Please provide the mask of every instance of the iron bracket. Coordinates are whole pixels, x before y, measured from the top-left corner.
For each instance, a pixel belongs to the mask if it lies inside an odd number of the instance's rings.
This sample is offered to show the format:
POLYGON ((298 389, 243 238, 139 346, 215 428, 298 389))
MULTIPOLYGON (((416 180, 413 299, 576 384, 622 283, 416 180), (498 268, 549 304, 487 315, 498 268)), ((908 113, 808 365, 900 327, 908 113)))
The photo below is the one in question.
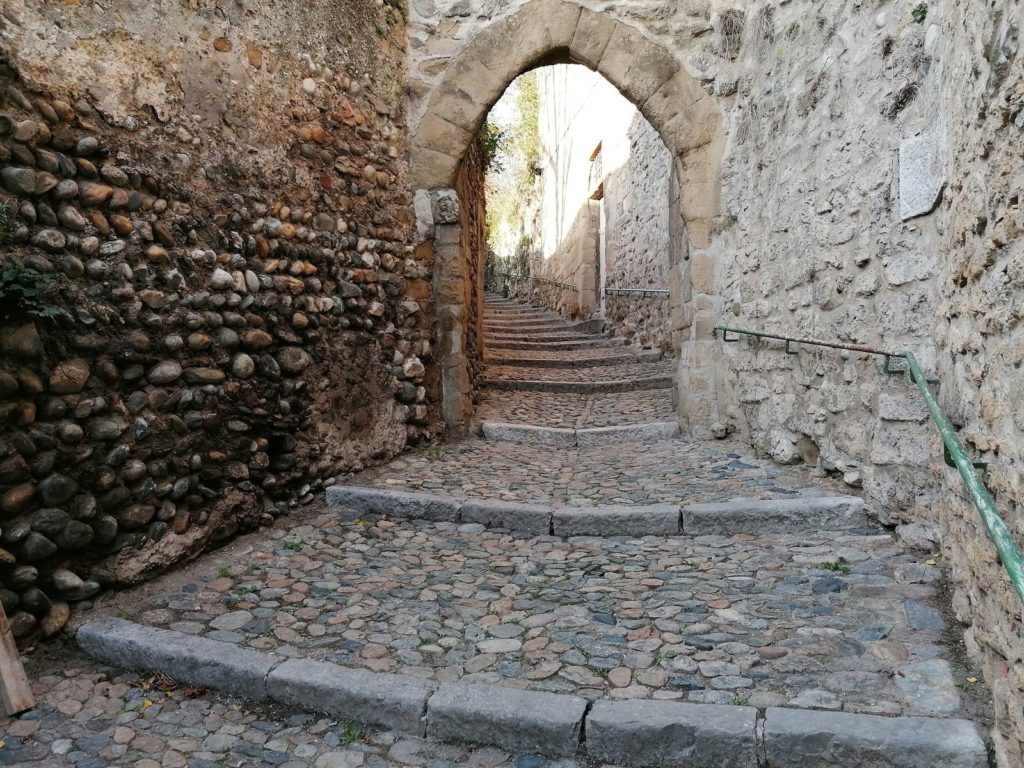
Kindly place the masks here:
MULTIPOLYGON (((949 447, 944 444, 944 460, 945 464, 951 467, 957 467, 952 457, 949 447)), ((973 468, 985 470, 989 465, 988 461, 972 460, 973 468)))
POLYGON ((792 350, 790 346, 792 340, 786 340, 785 345, 784 352, 789 355, 799 355, 799 350, 792 350))

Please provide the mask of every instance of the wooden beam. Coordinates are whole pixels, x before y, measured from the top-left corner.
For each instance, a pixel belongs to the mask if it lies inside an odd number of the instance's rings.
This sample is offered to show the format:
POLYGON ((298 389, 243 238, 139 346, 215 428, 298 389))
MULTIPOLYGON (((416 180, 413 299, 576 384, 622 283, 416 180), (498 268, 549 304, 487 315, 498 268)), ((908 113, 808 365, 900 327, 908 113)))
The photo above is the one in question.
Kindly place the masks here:
POLYGON ((33 708, 35 703, 7 618, 2 605, 0 605, 0 702, 6 715, 11 716, 33 708))

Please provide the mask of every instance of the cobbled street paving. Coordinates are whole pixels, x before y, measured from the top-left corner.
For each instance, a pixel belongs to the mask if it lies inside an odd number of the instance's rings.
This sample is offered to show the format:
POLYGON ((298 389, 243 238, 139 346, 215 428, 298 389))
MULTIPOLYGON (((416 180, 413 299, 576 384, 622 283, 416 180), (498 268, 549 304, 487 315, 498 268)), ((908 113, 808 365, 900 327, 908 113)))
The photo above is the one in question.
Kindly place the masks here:
POLYGON ((351 484, 448 495, 459 498, 488 498, 520 502, 541 501, 564 505, 683 503, 719 502, 735 498, 786 498, 849 493, 849 488, 830 478, 814 478, 806 468, 782 466, 752 457, 748 448, 735 441, 664 440, 650 443, 621 443, 585 448, 560 448, 556 450, 471 438, 404 455, 384 467, 353 476, 351 484))
POLYGON ((196 569, 171 590, 158 583, 129 617, 140 622, 266 651, 445 681, 492 683, 533 690, 576 693, 587 698, 650 698, 764 706, 784 705, 883 714, 960 715, 960 696, 943 649, 944 622, 934 603, 938 569, 900 552, 888 535, 642 537, 638 538, 520 538, 476 526, 382 519, 340 522, 328 511, 285 530, 267 531, 256 543, 196 569))
POLYGON ((38 707, 18 719, 0 717, 0 766, 37 766, 41 768, 235 768, 258 766, 285 768, 540 768, 575 768, 586 764, 571 760, 548 760, 536 755, 513 755, 494 748, 474 748, 440 743, 390 731, 361 729, 346 721, 251 704, 203 690, 164 689, 159 679, 120 672, 75 655, 58 673, 46 668, 31 676, 38 707))
POLYGON ((539 392, 483 392, 476 411, 477 422, 524 423, 547 427, 579 429, 676 420, 670 389, 663 389, 616 394, 563 394, 539 392))
MULTIPOLYGON (((794 534, 688 536, 528 538, 477 525, 371 516, 354 520, 318 502, 185 568, 125 593, 104 595, 90 610, 80 606, 76 625, 106 614, 255 650, 443 682, 480 683, 614 700, 648 699, 948 718, 969 715, 976 698, 961 696, 978 674, 963 667, 940 610, 942 577, 936 555, 905 551, 881 528, 794 534)), ((209 691, 183 690, 166 678, 112 671, 71 651, 64 659, 31 658, 39 707, 18 719, 0 719, 0 765, 159 768, 272 765, 288 768, 577 768, 579 761, 447 745, 380 730, 361 732, 349 722, 240 702, 209 691)), ((669 439, 558 449, 468 437, 412 451, 381 467, 346 478, 345 483, 459 498, 543 503, 556 506, 671 504, 844 495, 851 489, 831 477, 758 459, 740 441, 669 439)), ((476 420, 579 429, 674 420, 670 388, 612 394, 558 394, 539 391, 482 391, 476 420)), ((568 354, 565 368, 489 366, 487 376, 591 381, 671 373, 672 361, 575 369, 568 354)))

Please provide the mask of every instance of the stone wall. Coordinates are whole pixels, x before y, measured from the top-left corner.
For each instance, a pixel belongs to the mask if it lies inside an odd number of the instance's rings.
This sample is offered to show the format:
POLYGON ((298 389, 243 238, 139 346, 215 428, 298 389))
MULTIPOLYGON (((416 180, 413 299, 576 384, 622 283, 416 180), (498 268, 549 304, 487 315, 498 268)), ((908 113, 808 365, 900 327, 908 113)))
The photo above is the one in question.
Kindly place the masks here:
POLYGON ((483 367, 483 307, 484 273, 487 248, 486 233, 485 156, 480 140, 472 144, 459 170, 455 190, 460 201, 459 222, 461 237, 462 260, 468 267, 465 283, 465 305, 468 309, 465 319, 466 353, 469 360, 469 371, 474 391, 483 367))
MULTIPOLYGON (((420 0, 410 14, 409 114, 413 130, 446 102, 446 86, 465 64, 459 53, 508 19, 547 19, 585 7, 568 47, 591 54, 578 33, 595 28, 594 10, 638 30, 641 38, 673 54, 723 114, 721 186, 692 184, 693 171, 711 160, 683 157, 671 197, 682 200, 681 220, 669 218, 672 233, 673 345, 679 352, 679 400, 683 425, 699 437, 737 433, 780 462, 808 462, 863 489, 872 512, 924 546, 940 542, 955 579, 958 615, 968 625, 968 647, 982 658, 997 700, 996 745, 1000 766, 1019 765, 1024 731, 1020 606, 971 507, 964 503, 957 474, 942 463, 941 445, 909 380, 882 373, 879 358, 801 348, 797 356, 784 355, 779 344, 716 341, 711 328, 724 321, 734 326, 915 352, 972 450, 993 461, 986 479, 1021 543, 1021 341, 1020 220, 1021 66, 1018 42, 1022 10, 1018 0, 918 4, 917 0, 810 0, 739 2, 692 0, 676 3, 532 0, 468 3, 420 0), (700 211, 715 217, 706 231, 700 211)), ((652 98, 642 106, 673 152, 680 152, 676 129, 708 120, 705 100, 674 102, 678 117, 665 121, 664 104, 652 98)), ((531 67, 541 46, 524 34, 524 52, 497 50, 488 62, 510 59, 531 67)), ((602 72, 614 72, 624 54, 617 51, 589 60, 602 72)))
POLYGON ((431 263, 415 260, 409 193, 404 183, 404 131, 400 103, 405 22, 398 5, 245 3, 218 7, 161 0, 121 7, 8 1, 4 6, 0 43, 0 198, 4 206, 0 350, 0 596, 17 637, 53 633, 67 620, 68 604, 91 599, 102 587, 133 582, 311 499, 326 478, 396 454, 408 441, 433 434, 434 412, 423 385, 432 347, 431 263))
MULTIPOLYGON (((1019 39, 1024 22, 1024 3, 957 2, 943 13, 941 39, 946 70, 943 80, 944 99, 963 119, 948 122, 949 186, 940 212, 944 223, 938 283, 940 316, 935 333, 941 349, 938 368, 944 403, 972 455, 991 462, 984 478, 1017 542, 1024 542, 1024 281, 1024 210, 1020 194, 1024 186, 1024 78, 1019 39)), ((936 506, 944 553, 953 568, 955 582, 954 605, 959 619, 966 624, 967 650, 981 662, 986 681, 994 691, 996 751, 1002 765, 1024 764, 1024 636, 1021 632, 1021 603, 1011 587, 974 508, 966 502, 958 475, 953 470, 941 468, 942 487, 936 506)))

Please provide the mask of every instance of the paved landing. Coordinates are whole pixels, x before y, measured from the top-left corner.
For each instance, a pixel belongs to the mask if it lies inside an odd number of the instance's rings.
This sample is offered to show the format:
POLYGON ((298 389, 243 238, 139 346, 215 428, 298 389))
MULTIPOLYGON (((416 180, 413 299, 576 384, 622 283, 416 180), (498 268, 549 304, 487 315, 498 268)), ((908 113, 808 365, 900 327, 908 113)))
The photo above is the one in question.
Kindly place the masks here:
POLYGON ((543 768, 548 764, 571 768, 585 764, 571 760, 548 760, 535 755, 515 755, 492 747, 477 748, 441 743, 387 730, 363 729, 347 721, 275 707, 254 704, 201 689, 169 688, 151 674, 138 675, 117 671, 74 653, 62 665, 29 665, 38 707, 17 720, 0 716, 0 766, 31 766, 41 768, 208 768, 267 766, 286 768, 543 768))
POLYGON ((734 536, 615 538, 518 538, 474 526, 379 519, 342 523, 331 511, 296 522, 290 530, 269 530, 255 542, 145 590, 152 596, 132 609, 132 620, 261 650, 447 682, 491 683, 533 690, 574 693, 590 699, 658 698, 710 703, 788 706, 892 715, 919 714, 944 717, 962 714, 957 678, 942 645, 944 622, 934 603, 939 570, 899 551, 888 535, 734 536))
POLYGON ((349 484, 448 495, 459 498, 485 498, 519 502, 542 501, 568 505, 683 503, 717 502, 741 497, 762 499, 845 494, 851 489, 834 480, 814 477, 806 468, 780 465, 753 457, 749 448, 736 441, 693 441, 681 438, 645 443, 621 443, 585 448, 540 449, 536 446, 469 438, 401 456, 384 467, 364 472, 345 481, 349 484))

